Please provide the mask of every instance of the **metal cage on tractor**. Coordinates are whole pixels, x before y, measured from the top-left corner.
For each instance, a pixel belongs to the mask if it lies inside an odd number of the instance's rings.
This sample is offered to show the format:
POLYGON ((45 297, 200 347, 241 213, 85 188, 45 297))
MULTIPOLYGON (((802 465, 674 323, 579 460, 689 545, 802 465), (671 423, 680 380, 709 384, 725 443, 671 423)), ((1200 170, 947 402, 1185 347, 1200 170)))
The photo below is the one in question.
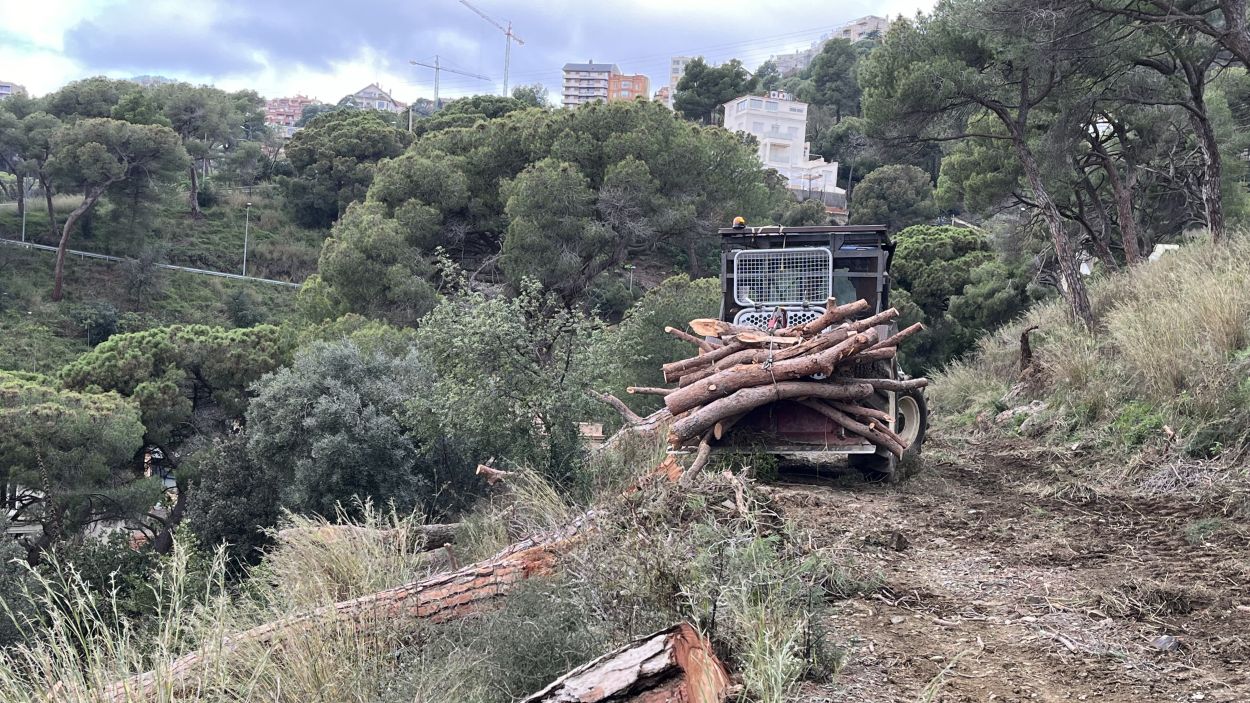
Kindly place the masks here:
MULTIPOLYGON (((895 248, 884 226, 834 226, 778 227, 755 227, 721 228, 721 320, 739 325, 765 329, 770 320, 780 316, 780 326, 793 326, 815 319, 823 313, 830 296, 845 304, 861 298, 870 304, 864 318, 890 308, 890 265, 895 248)), ((850 464, 867 472, 897 479, 906 472, 894 456, 855 435, 848 434, 824 416, 794 401, 782 401, 755 409, 736 424, 728 450, 747 449, 782 455, 834 453, 847 455, 850 464)), ((908 442, 908 455, 920 452, 927 423, 927 410, 922 390, 902 392, 880 391, 867 401, 893 418, 892 429, 908 442)), ((855 370, 855 376, 900 379, 907 378, 896 360, 870 362, 855 370)), ((897 332, 896 322, 878 327, 878 336, 883 339, 897 332)))

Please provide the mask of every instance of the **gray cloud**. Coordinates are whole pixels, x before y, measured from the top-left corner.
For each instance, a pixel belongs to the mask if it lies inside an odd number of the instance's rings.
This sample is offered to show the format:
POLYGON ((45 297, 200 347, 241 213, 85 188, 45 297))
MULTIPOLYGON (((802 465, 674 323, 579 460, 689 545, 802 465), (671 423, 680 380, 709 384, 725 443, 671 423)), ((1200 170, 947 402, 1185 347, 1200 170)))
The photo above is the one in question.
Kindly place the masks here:
MULTIPOLYGON (((64 53, 94 72, 114 70, 141 73, 180 73, 217 79, 246 77, 268 66, 329 70, 335 62, 353 60, 369 49, 394 73, 413 76, 413 82, 428 82, 426 75, 408 71, 407 60, 440 54, 445 61, 467 70, 502 78, 503 37, 499 32, 454 0, 356 0, 311 0, 287 3, 223 0, 212 17, 206 7, 203 27, 186 28, 155 21, 146 0, 121 0, 99 16, 81 21, 64 33, 64 53), (449 30, 460 39, 447 39, 449 30)), ((796 0, 784 6, 757 4, 744 21, 741 8, 703 13, 696 19, 674 19, 687 15, 676 1, 670 11, 648 10, 627 2, 504 3, 499 0, 482 0, 476 4, 499 20, 510 19, 527 44, 513 49, 512 83, 539 82, 558 87, 560 66, 567 61, 617 62, 625 71, 647 73, 656 87, 667 83, 668 57, 675 54, 704 54, 715 60, 739 56, 749 65, 815 38, 817 32, 873 10, 867 0, 840 3, 835 10, 824 0, 796 0)), ((481 83, 449 74, 444 76, 445 89, 481 87, 481 83)))

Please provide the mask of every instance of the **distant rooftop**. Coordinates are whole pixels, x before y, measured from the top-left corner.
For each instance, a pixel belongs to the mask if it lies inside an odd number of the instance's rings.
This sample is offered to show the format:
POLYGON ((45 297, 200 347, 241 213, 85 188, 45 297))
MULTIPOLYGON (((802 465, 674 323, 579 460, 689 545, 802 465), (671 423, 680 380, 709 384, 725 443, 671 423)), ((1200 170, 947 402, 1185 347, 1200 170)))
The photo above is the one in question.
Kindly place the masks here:
POLYGON ((592 72, 603 71, 607 71, 613 73, 621 72, 616 64, 596 64, 592 62, 586 63, 566 63, 563 68, 564 71, 588 71, 592 72))

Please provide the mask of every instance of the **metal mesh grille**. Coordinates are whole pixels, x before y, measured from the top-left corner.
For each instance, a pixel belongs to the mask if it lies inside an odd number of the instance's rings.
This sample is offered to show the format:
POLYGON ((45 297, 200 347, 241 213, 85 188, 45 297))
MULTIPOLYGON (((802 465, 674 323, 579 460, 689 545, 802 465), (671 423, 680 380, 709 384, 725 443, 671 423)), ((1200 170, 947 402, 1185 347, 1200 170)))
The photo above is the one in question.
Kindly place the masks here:
POLYGON ((738 305, 794 305, 806 302, 824 302, 831 294, 832 255, 828 249, 816 248, 796 249, 746 250, 735 253, 734 276, 734 296, 738 305))
MULTIPOLYGON (((734 324, 761 329, 765 329, 768 321, 772 315, 774 308, 765 309, 748 309, 740 310, 735 317, 734 324)), ((825 309, 812 307, 804 309, 786 307, 787 319, 787 325, 792 327, 812 321, 824 313, 825 309)))

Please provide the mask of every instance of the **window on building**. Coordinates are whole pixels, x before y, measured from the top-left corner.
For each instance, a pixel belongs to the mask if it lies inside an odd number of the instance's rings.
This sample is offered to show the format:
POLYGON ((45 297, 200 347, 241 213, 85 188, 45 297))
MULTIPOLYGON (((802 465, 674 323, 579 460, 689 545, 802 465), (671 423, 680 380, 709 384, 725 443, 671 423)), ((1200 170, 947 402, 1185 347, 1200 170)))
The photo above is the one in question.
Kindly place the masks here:
POLYGON ((763 105, 763 101, 760 99, 751 98, 750 101, 750 107, 754 109, 760 109, 763 105))
POLYGON ((747 100, 739 100, 736 106, 736 111, 741 112, 746 109, 747 104, 747 100))
POLYGON ((768 111, 778 111, 779 106, 778 102, 774 101, 767 101, 765 104, 765 109, 768 111))
POLYGON ((375 104, 378 110, 384 110, 388 108, 388 102, 383 100, 378 100, 375 104))
POLYGON ((753 121, 752 124, 752 132, 757 133, 763 133, 764 129, 764 123, 759 121, 753 121))
POLYGON ((798 132, 798 128, 795 126, 789 126, 786 131, 789 138, 793 139, 797 138, 798 132))

